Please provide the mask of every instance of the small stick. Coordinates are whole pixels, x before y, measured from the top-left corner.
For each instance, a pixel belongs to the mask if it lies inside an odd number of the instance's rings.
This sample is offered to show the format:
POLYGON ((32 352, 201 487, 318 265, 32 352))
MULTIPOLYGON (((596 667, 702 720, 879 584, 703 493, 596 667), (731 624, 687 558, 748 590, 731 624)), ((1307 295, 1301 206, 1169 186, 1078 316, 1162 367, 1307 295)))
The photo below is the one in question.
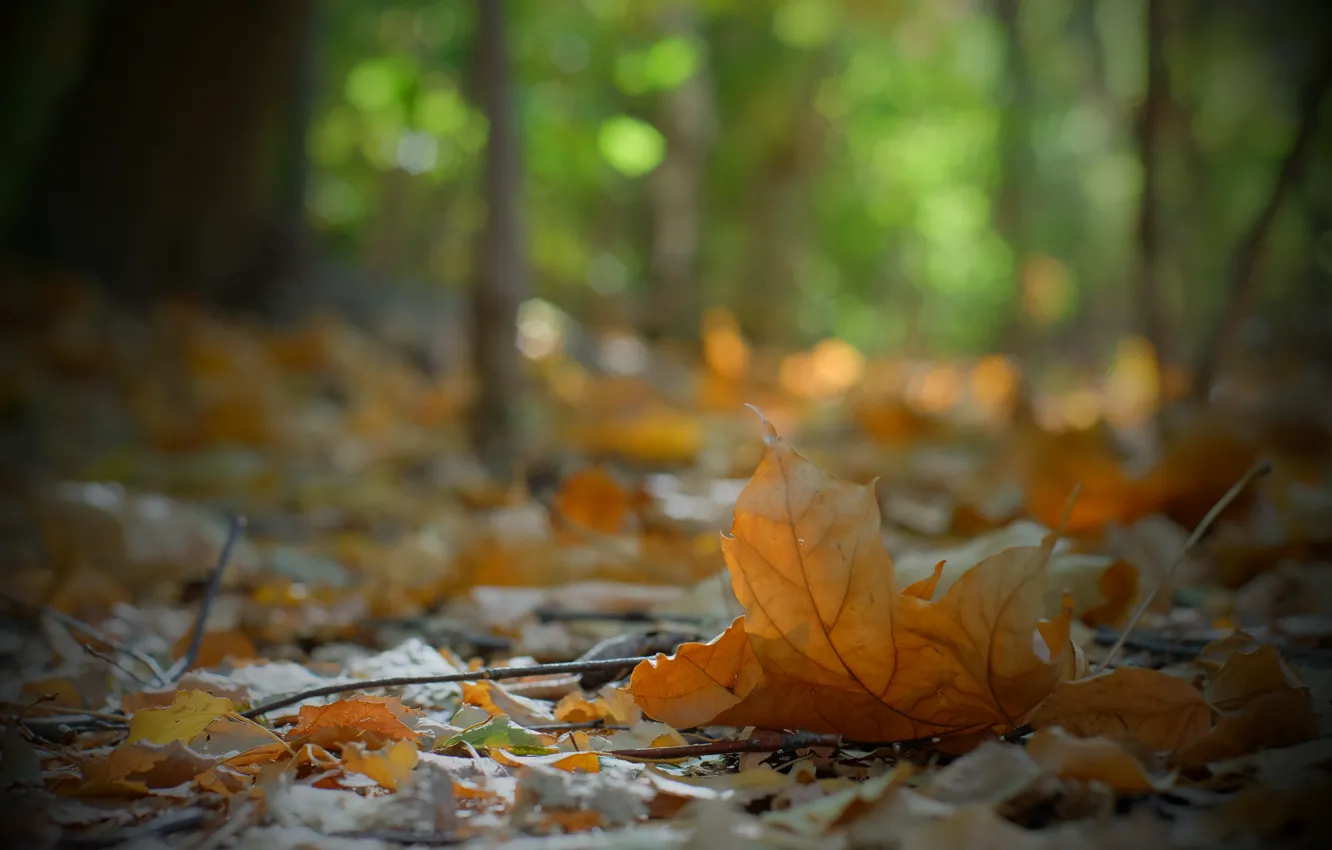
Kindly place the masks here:
MULTIPOLYGON (((45 702, 39 702, 31 705, 7 700, 3 700, 0 704, 7 707, 11 710, 21 708, 22 714, 13 719, 23 718, 25 723, 32 720, 23 716, 29 713, 36 712, 56 715, 55 717, 41 718, 45 721, 61 721, 70 722, 88 718, 93 718, 115 723, 124 724, 128 722, 128 718, 124 715, 77 708, 45 702), (73 714, 61 714, 70 711, 76 712, 73 714)), ((0 717, 0 721, 6 722, 11 718, 5 717, 0 717)))
POLYGON ((1185 560, 1218 517, 1255 478, 1268 474, 1272 468, 1270 462, 1264 459, 1257 462, 1238 480, 1206 514, 1186 541, 1183 549, 1140 604, 1099 666, 1100 670, 1108 669, 1113 660, 1123 647, 1130 633, 1176 570, 1185 560))
POLYGON ((723 740, 691 745, 626 749, 604 751, 604 754, 624 758, 651 760, 669 760, 699 756, 735 753, 768 752, 801 749, 811 747, 839 747, 843 742, 839 735, 800 732, 777 737, 765 736, 736 740, 723 740))
POLYGON ((190 669, 198 658, 206 628, 206 622, 211 609, 220 591, 222 577, 229 562, 233 550, 246 524, 245 518, 238 514, 232 518, 226 539, 219 554, 218 560, 210 575, 186 652, 179 661, 175 663, 169 672, 170 683, 175 683, 190 669))
POLYGON ((109 647, 113 651, 121 653, 143 664, 154 676, 159 683, 166 683, 165 674, 161 667, 153 657, 141 651, 125 645, 98 629, 74 617, 47 605, 35 605, 19 598, 5 591, 0 590, 0 597, 12 605, 32 612, 40 617, 49 617, 65 626, 109 647))
POLYGON ((698 615, 684 614, 656 614, 642 610, 612 611, 570 610, 539 608, 534 613, 540 622, 571 622, 594 621, 637 623, 675 622, 682 623, 703 623, 707 618, 698 615))
POLYGON ((114 656, 103 652, 97 649, 90 644, 86 643, 81 646, 85 653, 114 667, 132 679, 142 687, 147 688, 151 686, 150 682, 139 675, 114 656))
POLYGON ((533 665, 522 667, 505 667, 485 668, 453 674, 429 676, 399 677, 339 683, 303 691, 265 703, 241 713, 242 718, 253 719, 277 709, 289 706, 307 699, 369 689, 475 681, 486 681, 535 676, 590 672, 636 666, 640 662, 650 660, 653 656, 632 657, 533 665))

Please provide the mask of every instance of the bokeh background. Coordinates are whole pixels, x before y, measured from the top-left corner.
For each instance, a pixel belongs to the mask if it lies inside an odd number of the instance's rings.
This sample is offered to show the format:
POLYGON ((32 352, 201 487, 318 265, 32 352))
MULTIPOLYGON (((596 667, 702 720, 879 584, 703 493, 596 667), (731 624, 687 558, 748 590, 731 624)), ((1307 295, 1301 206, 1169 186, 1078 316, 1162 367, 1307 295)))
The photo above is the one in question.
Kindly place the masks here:
MULTIPOLYGON (((5 4, 0 209, 13 330, 45 340, 42 355, 11 337, 8 359, 29 369, 6 382, 7 409, 43 442, 76 432, 56 454, 76 468, 105 444, 76 428, 96 403, 84 386, 69 428, 52 428, 60 406, 37 401, 53 381, 48 354, 75 372, 129 357, 108 316, 131 316, 139 339, 203 341, 215 308, 319 334, 371 333, 410 376, 413 416, 439 425, 470 420, 472 441, 495 469, 554 449, 550 406, 602 416, 591 396, 692 409, 827 404, 857 394, 892 398, 919 414, 1010 414, 1021 398, 1047 430, 1139 426, 1173 399, 1306 397, 1323 382, 1332 302, 1332 170, 1325 117, 1330 71, 1326 16, 1315 3, 1178 0, 516 0, 247 0, 186 3, 36 1, 5 4)), ((133 367, 134 428, 160 445, 262 444, 275 433, 244 343, 219 339, 217 356, 210 394, 158 386, 133 367)), ((641 440, 678 441, 664 456, 693 456, 698 436, 674 419, 641 440)), ((389 429, 404 416, 368 405, 363 427, 389 429)), ((325 355, 285 350, 284 369, 325 355)), ((389 366, 364 368, 382 386, 389 366)))

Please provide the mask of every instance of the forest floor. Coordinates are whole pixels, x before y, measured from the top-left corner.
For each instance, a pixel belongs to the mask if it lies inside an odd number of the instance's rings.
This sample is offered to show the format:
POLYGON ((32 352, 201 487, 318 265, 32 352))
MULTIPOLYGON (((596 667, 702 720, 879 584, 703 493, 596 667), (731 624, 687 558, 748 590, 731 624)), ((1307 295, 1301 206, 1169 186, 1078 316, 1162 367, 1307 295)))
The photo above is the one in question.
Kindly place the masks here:
MULTIPOLYGON (((857 371, 855 385, 807 395, 740 375, 732 359, 694 368, 650 353, 646 372, 618 376, 558 355, 535 362, 531 429, 544 437, 514 482, 494 481, 469 456, 461 433, 467 381, 424 371, 387 343, 332 316, 281 328, 174 306, 137 319, 111 310, 83 283, 51 280, 5 305, 5 433, 3 526, 3 825, 29 847, 372 848, 455 845, 518 847, 1299 847, 1327 834, 1332 774, 1332 433, 1315 405, 1253 404, 1177 417, 1164 440, 1141 439, 1143 428, 1050 431, 1020 397, 995 398, 996 361, 924 369, 892 391, 857 371), (971 415, 937 405, 939 395, 985 397, 971 415)), ((808 382, 827 381, 837 352, 809 368, 808 382)))

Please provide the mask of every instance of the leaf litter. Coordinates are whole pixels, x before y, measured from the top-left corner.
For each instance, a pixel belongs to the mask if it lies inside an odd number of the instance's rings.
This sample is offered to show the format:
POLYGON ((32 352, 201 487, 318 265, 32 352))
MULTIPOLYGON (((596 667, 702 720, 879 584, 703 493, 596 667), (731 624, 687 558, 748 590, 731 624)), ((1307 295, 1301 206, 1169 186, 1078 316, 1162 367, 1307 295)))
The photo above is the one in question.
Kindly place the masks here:
POLYGON ((208 388, 181 410, 163 403, 164 376, 143 372, 128 412, 148 437, 125 454, 99 457, 28 504, 49 561, 18 558, 6 632, 5 735, 0 777, 34 836, 111 845, 147 841, 215 847, 390 847, 465 842, 512 847, 1046 847, 1295 845, 1325 826, 1332 696, 1318 611, 1253 590, 1291 572, 1290 561, 1321 552, 1320 509, 1298 457, 1226 511, 1177 576, 1169 573, 1189 531, 1267 446, 1209 422, 1191 427, 1146 474, 1130 473, 1103 434, 1049 435, 1020 420, 982 449, 895 401, 848 399, 860 436, 818 430, 810 411, 776 401, 769 411, 821 464, 806 459, 770 425, 758 452, 750 424, 638 387, 637 411, 610 404, 627 384, 593 388, 597 425, 566 423, 560 437, 595 462, 558 471, 553 489, 490 480, 439 459, 465 456, 445 434, 456 387, 424 379, 333 320, 288 333, 247 330, 200 312, 159 315, 153 332, 186 343, 186 384, 208 388), (251 525, 222 572, 212 573, 237 504, 217 498, 241 490, 251 525), (336 379, 348 401, 340 412, 309 402, 310 375, 336 379), (1152 602, 1108 670, 1104 656, 1138 606, 1152 602), (191 626, 202 616, 207 627, 191 658, 191 626), (726 448, 689 469, 708 440, 726 448), (217 599, 185 593, 217 578, 217 599), (1077 484, 1083 487, 1066 524, 1059 519, 1077 484), (584 657, 570 672, 540 666, 584 657))

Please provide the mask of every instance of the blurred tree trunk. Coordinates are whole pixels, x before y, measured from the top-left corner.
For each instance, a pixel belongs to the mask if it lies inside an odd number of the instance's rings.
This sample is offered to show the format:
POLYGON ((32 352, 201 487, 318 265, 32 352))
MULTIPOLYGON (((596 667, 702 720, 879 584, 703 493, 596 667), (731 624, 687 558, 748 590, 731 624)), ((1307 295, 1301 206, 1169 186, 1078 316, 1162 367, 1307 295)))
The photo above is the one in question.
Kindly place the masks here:
POLYGON ((476 92, 489 127, 483 178, 483 192, 487 209, 472 288, 473 361, 478 388, 472 413, 472 440, 479 457, 497 475, 506 477, 513 472, 517 433, 517 412, 524 378, 516 344, 517 311, 527 289, 518 197, 521 168, 518 131, 515 123, 503 0, 477 0, 479 15, 476 62, 476 92))
POLYGON ((811 57, 796 100, 790 132, 768 155, 766 168, 761 171, 753 194, 750 218, 754 223, 750 248, 750 268, 734 311, 747 335, 760 345, 790 345, 799 336, 796 321, 801 299, 796 285, 809 248, 810 196, 812 179, 817 175, 827 125, 815 106, 815 96, 831 56, 826 48, 811 57))
POLYGON ((0 124, 0 233, 7 233, 26 180, 60 99, 76 80, 97 6, 93 0, 79 0, 75 2, 13 2, 0 5, 0 113, 6 117, 0 124))
POLYGON ((1024 266, 1031 251, 1028 217, 1030 181, 1035 172, 1031 154, 1030 115, 1034 98, 1033 84, 1021 35, 1021 0, 996 0, 995 13, 1005 33, 1006 47, 1006 79, 1008 94, 1001 130, 1001 181, 995 206, 996 228, 1012 252, 1012 277, 1013 299, 1008 320, 1002 331, 1001 348, 1023 359, 1034 357, 1032 325, 1026 315, 1024 304, 1024 266))
POLYGON ((314 0, 207 0, 165 4, 141 0, 117 0, 103 4, 94 18, 80 76, 54 116, 40 156, 11 223, 11 239, 19 255, 94 275, 116 296, 128 302, 147 302, 168 294, 180 294, 245 307, 262 306, 273 293, 274 282, 295 274, 302 228, 303 146, 314 0))
POLYGON ((1258 280, 1257 275, 1268 237, 1282 205, 1299 184, 1314 152, 1314 142, 1321 108, 1332 85, 1332 53, 1325 53, 1320 57, 1315 76, 1308 85, 1301 103, 1296 134, 1266 201, 1243 236, 1232 255, 1220 312, 1214 321, 1208 326, 1194 367, 1191 387, 1194 399, 1205 400, 1209 398, 1218 373, 1237 341, 1242 324, 1252 305, 1258 280))
MULTIPOLYGON (((651 289, 642 327, 649 337, 673 336, 690 339, 697 335, 700 315, 699 282, 695 279, 701 234, 703 201, 708 151, 713 136, 715 121, 711 74, 705 60, 688 80, 664 95, 659 126, 668 142, 664 160, 648 179, 652 219, 650 269, 651 289)), ((664 34, 700 40, 696 11, 679 4, 666 8, 664 34)))
POLYGON ((1146 38, 1147 80, 1145 97, 1138 119, 1138 146, 1142 169, 1142 183, 1137 224, 1138 266, 1134 290, 1135 309, 1139 333, 1151 344, 1159 363, 1165 360, 1163 321, 1160 302, 1161 248, 1159 214, 1161 206, 1161 167, 1163 134, 1170 95, 1165 53, 1165 3, 1161 0, 1146 0, 1146 38))

